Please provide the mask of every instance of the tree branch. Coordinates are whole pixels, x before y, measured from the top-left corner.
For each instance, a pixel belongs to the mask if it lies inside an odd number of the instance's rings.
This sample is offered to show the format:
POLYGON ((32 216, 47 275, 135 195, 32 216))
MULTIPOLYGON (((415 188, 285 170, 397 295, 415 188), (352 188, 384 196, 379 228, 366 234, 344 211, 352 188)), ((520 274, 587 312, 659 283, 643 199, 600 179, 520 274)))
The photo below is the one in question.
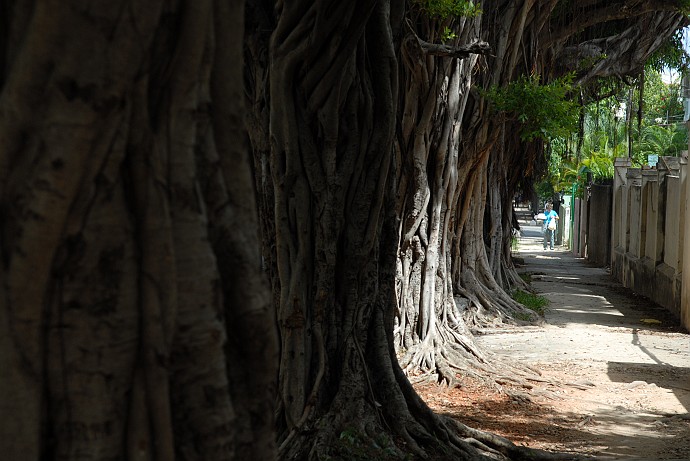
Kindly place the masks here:
POLYGON ((687 18, 679 13, 668 13, 662 14, 649 15, 645 18, 640 19, 625 30, 618 34, 603 38, 596 38, 561 50, 558 54, 558 62, 567 70, 575 70, 579 73, 575 83, 581 84, 596 77, 606 77, 615 76, 621 78, 626 75, 637 75, 644 63, 655 49, 673 32, 688 22, 687 18))
POLYGON ((679 7, 678 2, 672 0, 668 1, 648 0, 643 2, 626 0, 622 2, 599 1, 590 3, 591 9, 583 8, 584 15, 579 19, 572 20, 558 26, 558 32, 549 37, 548 43, 551 44, 566 40, 572 36, 592 26, 616 20, 629 19, 654 12, 679 12, 679 7))
POLYGON ((419 45, 426 54, 440 56, 458 58, 465 58, 473 54, 488 55, 491 51, 491 47, 487 42, 479 41, 464 45, 458 46, 453 46, 442 44, 436 44, 423 41, 418 38, 419 45))
MULTIPOLYGON (((410 35, 416 39, 416 44, 419 50, 423 53, 429 55, 457 58, 463 59, 468 57, 472 54, 486 55, 491 52, 491 47, 487 42, 481 41, 476 41, 468 44, 455 46, 443 44, 437 44, 428 42, 423 40, 417 35, 409 21, 406 21, 406 26, 410 35)), ((411 43, 410 37, 403 42, 407 44, 411 43)))

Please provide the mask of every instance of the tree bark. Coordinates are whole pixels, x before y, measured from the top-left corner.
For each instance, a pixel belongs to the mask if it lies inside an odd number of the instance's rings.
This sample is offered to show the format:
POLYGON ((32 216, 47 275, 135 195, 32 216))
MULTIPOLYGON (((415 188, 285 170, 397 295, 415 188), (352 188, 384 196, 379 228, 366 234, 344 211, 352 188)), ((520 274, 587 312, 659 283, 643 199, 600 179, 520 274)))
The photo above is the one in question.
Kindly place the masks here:
POLYGON ((387 353, 383 326, 373 327, 376 310, 384 309, 388 288, 381 271, 385 269, 382 259, 395 248, 391 242, 379 249, 383 225, 383 202, 391 160, 391 145, 395 118, 396 60, 392 45, 391 12, 384 3, 375 6, 362 2, 300 2, 282 5, 269 46, 268 92, 269 122, 270 151, 263 151, 259 132, 254 135, 257 177, 271 179, 271 186, 263 190, 263 202, 273 204, 269 241, 276 243, 270 260, 275 262, 274 280, 281 337, 281 362, 279 380, 279 421, 281 457, 302 459, 322 457, 349 424, 362 432, 380 424, 372 410, 377 389, 373 382, 381 371, 370 365, 369 353, 392 369, 389 358, 377 357, 387 353), (318 430, 313 447, 303 442, 311 430, 318 430), (320 43, 318 51, 306 45, 310 43, 320 43))
POLYGON ((0 449, 8 459, 51 459, 68 460, 275 459, 275 446, 271 413, 276 365, 276 335, 265 280, 261 275, 255 204, 243 120, 242 50, 243 4, 206 1, 192 2, 150 2, 136 6, 119 2, 86 6, 76 2, 14 2, 3 19, 12 26, 1 33, 4 61, 0 107, 1 242, 0 351, 0 411, 7 416, 0 425, 0 449))

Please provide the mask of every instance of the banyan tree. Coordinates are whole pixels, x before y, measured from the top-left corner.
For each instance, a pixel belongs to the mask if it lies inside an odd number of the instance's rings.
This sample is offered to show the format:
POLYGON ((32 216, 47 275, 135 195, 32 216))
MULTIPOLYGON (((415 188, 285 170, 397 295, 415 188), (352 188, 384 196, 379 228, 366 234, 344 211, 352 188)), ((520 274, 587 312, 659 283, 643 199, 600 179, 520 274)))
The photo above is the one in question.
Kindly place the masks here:
POLYGON ((631 2, 485 1, 478 7, 468 2, 418 1, 401 2, 288 2, 275 6, 251 1, 247 42, 249 119, 267 272, 271 280, 281 339, 278 424, 281 457, 319 459, 347 451, 342 441, 351 437, 364 444, 368 441, 392 454, 401 449, 421 455, 438 450, 452 450, 460 459, 478 459, 487 455, 519 459, 523 450, 500 438, 473 430, 431 413, 411 388, 409 377, 438 379, 452 383, 465 372, 490 377, 498 373, 516 380, 529 379, 531 371, 497 360, 473 344, 472 330, 532 315, 508 295, 511 288, 523 286, 510 261, 512 198, 520 186, 543 172, 545 136, 525 135, 525 119, 497 106, 487 95, 521 78, 545 86, 562 77, 572 86, 585 84, 595 77, 634 74, 657 47, 687 21, 674 2, 631 2))
POLYGON ((555 459, 559 456, 527 449, 433 413, 415 393, 410 375, 453 382, 463 372, 490 377, 498 371, 517 380, 530 378, 519 365, 498 362, 474 345, 471 331, 528 314, 507 292, 521 283, 510 262, 511 198, 522 182, 539 174, 545 142, 524 132, 531 115, 518 116, 491 98, 522 79, 546 86, 572 71, 571 84, 586 85, 592 78, 634 75, 651 52, 686 21, 680 1, 487 1, 478 6, 462 0, 316 0, 270 1, 165 0, 100 2, 0 0, 0 414, 0 454, 11 460, 257 460, 398 459, 432 456, 457 459, 555 459))

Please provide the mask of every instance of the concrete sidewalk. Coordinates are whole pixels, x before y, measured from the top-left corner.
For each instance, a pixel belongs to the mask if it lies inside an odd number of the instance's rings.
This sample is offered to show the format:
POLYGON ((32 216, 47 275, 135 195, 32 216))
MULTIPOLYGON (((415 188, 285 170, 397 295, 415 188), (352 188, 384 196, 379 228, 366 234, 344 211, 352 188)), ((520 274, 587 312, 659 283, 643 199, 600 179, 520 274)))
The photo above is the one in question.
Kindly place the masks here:
POLYGON ((614 280, 606 268, 596 267, 582 258, 576 258, 566 248, 558 247, 553 250, 543 250, 540 232, 539 226, 523 225, 523 233, 516 256, 524 260, 524 266, 518 268, 518 272, 531 275, 533 288, 551 301, 546 316, 547 323, 552 326, 567 327, 584 333, 595 328, 611 334, 627 335, 627 340, 616 344, 625 356, 655 363, 666 363, 676 366, 690 366, 690 338, 682 328, 679 321, 665 309, 642 297, 638 296, 614 280), (680 333, 676 335, 660 334, 661 337, 674 337, 667 346, 656 347, 650 343, 647 347, 632 336, 645 332, 680 333))
POLYGON ((690 423, 687 418, 690 407, 690 336, 679 326, 680 322, 664 309, 643 298, 636 296, 613 279, 605 268, 594 267, 563 248, 543 250, 540 226, 523 225, 517 256, 525 262, 517 271, 530 275, 533 289, 550 300, 545 326, 519 328, 477 337, 478 342, 493 351, 533 365, 558 378, 593 383, 592 389, 584 391, 568 391, 565 400, 554 407, 585 415, 598 423, 589 428, 592 434, 592 447, 582 447, 584 452, 596 455, 598 459, 690 459, 690 423), (669 424, 674 417, 679 421, 669 424))

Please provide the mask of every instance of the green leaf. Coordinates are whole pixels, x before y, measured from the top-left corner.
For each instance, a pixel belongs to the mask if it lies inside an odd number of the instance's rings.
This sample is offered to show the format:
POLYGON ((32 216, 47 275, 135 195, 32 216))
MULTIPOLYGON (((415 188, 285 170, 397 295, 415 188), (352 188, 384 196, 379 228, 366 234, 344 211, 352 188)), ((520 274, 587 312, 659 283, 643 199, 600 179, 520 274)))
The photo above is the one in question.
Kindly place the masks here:
POLYGON ((559 137, 564 137, 576 131, 579 107, 569 96, 573 89, 572 85, 573 75, 569 74, 546 84, 540 82, 540 76, 535 74, 530 76, 523 76, 503 87, 494 87, 482 92, 485 98, 491 101, 495 110, 511 116, 521 124, 520 137, 524 140, 529 141, 539 138, 549 140, 559 137))
POLYGON ((443 19, 450 17, 473 17, 481 14, 480 5, 468 0, 414 0, 420 7, 426 11, 429 16, 434 16, 443 19))

